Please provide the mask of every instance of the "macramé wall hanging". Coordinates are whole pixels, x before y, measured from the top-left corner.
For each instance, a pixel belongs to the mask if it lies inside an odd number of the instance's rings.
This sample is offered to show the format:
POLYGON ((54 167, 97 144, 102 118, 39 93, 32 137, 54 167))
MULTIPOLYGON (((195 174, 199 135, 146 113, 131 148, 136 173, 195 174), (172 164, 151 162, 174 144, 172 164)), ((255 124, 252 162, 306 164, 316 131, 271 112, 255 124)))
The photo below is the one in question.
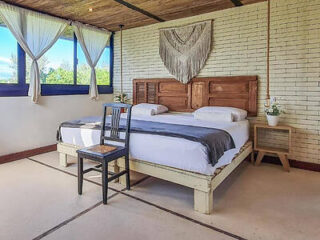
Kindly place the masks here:
POLYGON ((204 66, 211 50, 212 34, 212 20, 192 24, 185 26, 170 28, 160 29, 159 46, 159 50, 160 56, 165 66, 168 70, 176 79, 185 84, 189 82, 192 78, 196 76, 204 66))

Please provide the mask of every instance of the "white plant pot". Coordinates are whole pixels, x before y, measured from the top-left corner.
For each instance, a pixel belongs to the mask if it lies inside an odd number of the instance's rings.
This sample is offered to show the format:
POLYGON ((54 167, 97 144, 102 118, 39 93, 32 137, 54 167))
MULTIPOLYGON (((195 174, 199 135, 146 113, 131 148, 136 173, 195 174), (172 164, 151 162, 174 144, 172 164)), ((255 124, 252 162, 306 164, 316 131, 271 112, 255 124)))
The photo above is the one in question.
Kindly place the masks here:
POLYGON ((271 126, 277 126, 279 122, 279 118, 280 120, 279 116, 266 115, 267 117, 268 125, 271 126))

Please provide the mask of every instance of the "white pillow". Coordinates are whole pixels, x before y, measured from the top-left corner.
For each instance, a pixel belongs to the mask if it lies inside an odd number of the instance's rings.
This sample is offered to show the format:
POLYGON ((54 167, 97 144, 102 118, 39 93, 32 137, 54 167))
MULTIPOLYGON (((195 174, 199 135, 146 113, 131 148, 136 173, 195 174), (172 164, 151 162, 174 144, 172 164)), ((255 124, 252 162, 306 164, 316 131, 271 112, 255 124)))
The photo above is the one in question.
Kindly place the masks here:
POLYGON ((168 111, 168 109, 167 107, 163 105, 155 104, 142 103, 140 104, 134 105, 132 108, 132 114, 135 115, 145 115, 150 116, 160 114, 168 111))
POLYGON ((231 112, 195 112, 194 115, 195 118, 201 120, 215 122, 233 122, 233 118, 231 112))
POLYGON ((133 105, 131 114, 134 115, 141 115, 150 116, 154 115, 154 111, 153 109, 143 108, 135 108, 135 105, 134 107, 133 105))
POLYGON ((228 112, 232 114, 233 121, 240 121, 246 119, 247 115, 247 111, 242 109, 231 107, 225 107, 211 106, 208 106, 200 108, 194 112, 194 114, 197 113, 202 112, 219 113, 224 112, 228 112))

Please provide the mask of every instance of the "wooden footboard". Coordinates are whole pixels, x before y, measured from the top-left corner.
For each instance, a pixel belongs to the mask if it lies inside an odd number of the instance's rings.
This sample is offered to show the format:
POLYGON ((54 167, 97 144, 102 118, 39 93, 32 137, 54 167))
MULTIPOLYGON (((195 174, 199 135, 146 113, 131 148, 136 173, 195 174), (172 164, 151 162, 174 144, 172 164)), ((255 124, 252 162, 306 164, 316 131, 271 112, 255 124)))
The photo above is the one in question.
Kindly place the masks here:
MULTIPOLYGON (((245 159, 252 153, 252 143, 253 142, 249 141, 242 147, 239 153, 235 156, 233 160, 230 164, 217 169, 213 175, 206 175, 183 170, 166 166, 148 162, 135 159, 130 159, 130 170, 145 174, 162 179, 185 186, 189 187, 194 189, 194 209, 202 213, 209 214, 212 212, 213 204, 213 192, 234 169, 245 159)), ((124 159, 119 159, 117 163, 120 170, 124 169, 124 159)), ((120 183, 125 185, 125 178, 120 177, 120 183)))

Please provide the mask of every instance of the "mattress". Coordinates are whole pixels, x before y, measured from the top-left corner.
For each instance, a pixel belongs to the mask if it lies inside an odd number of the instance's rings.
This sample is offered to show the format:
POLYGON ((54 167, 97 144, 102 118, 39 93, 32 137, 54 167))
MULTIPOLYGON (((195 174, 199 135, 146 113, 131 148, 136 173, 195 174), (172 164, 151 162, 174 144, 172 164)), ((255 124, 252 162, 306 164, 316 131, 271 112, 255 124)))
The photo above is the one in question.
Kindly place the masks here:
MULTIPOLYGON (((226 131, 233 137, 236 148, 226 151, 214 166, 208 163, 208 156, 206 147, 200 143, 180 138, 156 135, 137 133, 130 134, 130 157, 141 160, 154 163, 203 174, 208 175, 212 175, 217 168, 229 164, 240 149, 247 141, 249 137, 249 124, 248 120, 228 123, 224 122, 217 123, 195 119, 191 113, 166 113, 152 116, 132 116, 133 119, 148 121, 187 125, 221 129, 226 131)), ((61 136, 62 142, 71 144, 83 147, 87 147, 99 143, 100 134, 100 130, 94 129, 61 127, 61 136)))

